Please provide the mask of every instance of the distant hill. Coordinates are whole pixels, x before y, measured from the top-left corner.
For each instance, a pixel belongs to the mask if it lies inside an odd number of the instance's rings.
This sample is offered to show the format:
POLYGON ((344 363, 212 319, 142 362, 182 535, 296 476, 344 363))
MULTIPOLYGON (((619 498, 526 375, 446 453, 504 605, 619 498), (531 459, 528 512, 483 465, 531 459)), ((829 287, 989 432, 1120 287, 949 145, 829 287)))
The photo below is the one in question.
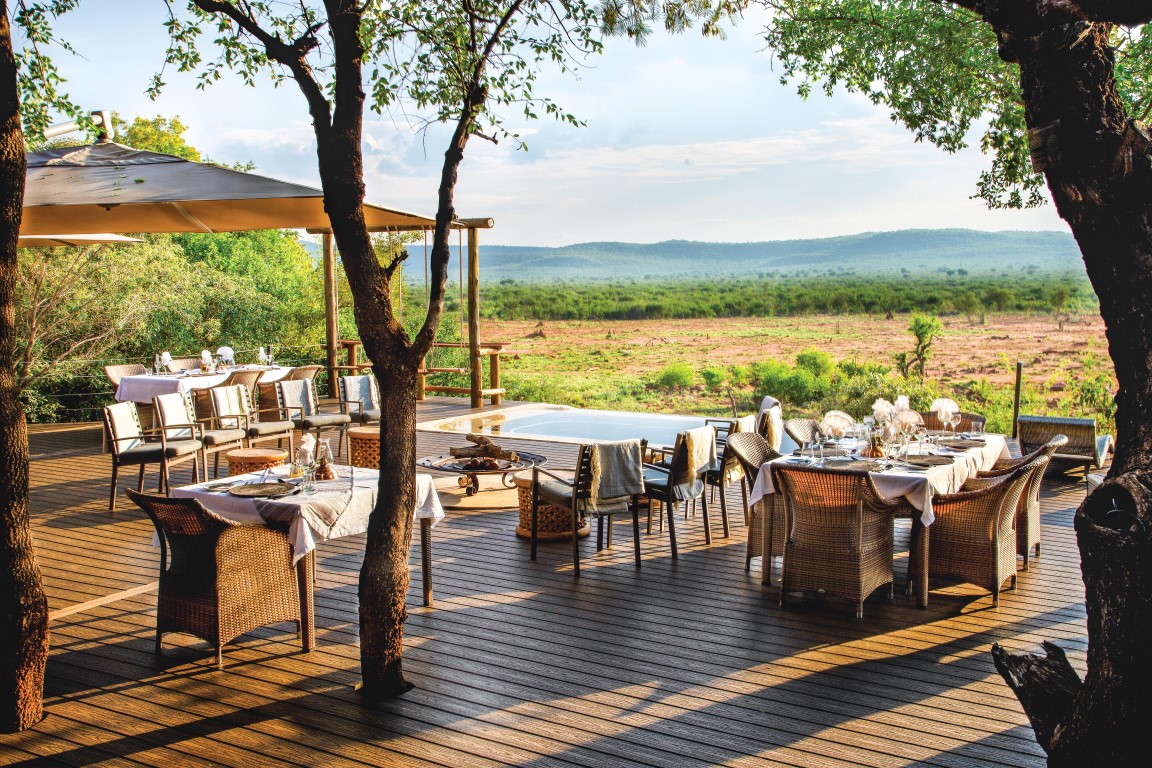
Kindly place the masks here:
MULTIPOLYGON (((1010 231, 992 232, 958 229, 938 229, 869 233, 827 238, 738 243, 721 243, 675 240, 649 244, 614 242, 588 242, 559 247, 484 245, 483 240, 494 232, 481 231, 481 278, 483 283, 511 280, 522 282, 645 280, 687 276, 707 277, 840 274, 869 274, 902 272, 919 273, 963 269, 973 274, 1019 270, 1084 274, 1080 252, 1070 233, 1049 231, 1010 231)), ((404 272, 410 282, 424 282, 423 246, 411 247, 404 272)), ((321 259, 319 243, 301 240, 317 262, 321 259)), ((450 282, 458 275, 453 246, 449 275, 450 282)))
MULTIPOLYGON (((1077 245, 1069 233, 1044 231, 1014 231, 990 232, 956 229, 867 233, 832 238, 741 243, 716 243, 675 240, 652 244, 594 242, 555 247, 481 245, 481 281, 487 283, 503 280, 531 282, 655 279, 687 276, 704 277, 842 274, 874 274, 906 271, 916 273, 963 269, 972 274, 1013 270, 1083 273, 1083 265, 1077 245)), ((410 281, 423 281, 423 248, 413 250, 406 271, 410 281)), ((450 279, 456 275, 454 248, 450 279)))

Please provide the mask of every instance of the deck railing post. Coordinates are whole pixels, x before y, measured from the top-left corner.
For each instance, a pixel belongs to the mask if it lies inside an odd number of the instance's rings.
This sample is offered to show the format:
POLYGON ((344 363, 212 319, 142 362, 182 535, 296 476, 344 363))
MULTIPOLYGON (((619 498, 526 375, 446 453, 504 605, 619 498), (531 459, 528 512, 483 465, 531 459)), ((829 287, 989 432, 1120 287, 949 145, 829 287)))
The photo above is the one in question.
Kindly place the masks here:
POLYGON ((1016 365, 1015 387, 1011 435, 1014 438, 1018 437, 1018 431, 1017 422, 1019 414, 1022 389, 1022 377, 1023 365, 1022 361, 1018 361, 1016 365))

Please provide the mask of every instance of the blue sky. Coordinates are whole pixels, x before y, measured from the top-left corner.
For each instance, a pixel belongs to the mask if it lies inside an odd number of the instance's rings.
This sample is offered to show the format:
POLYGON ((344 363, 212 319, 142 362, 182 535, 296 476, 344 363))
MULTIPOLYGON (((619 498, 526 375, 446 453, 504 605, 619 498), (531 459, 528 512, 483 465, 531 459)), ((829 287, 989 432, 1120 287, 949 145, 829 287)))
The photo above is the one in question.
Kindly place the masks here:
MULTIPOLYGON (((1050 206, 1028 212, 989 211, 971 196, 984 161, 977 148, 951 155, 913 141, 911 134, 862 97, 843 93, 800 100, 793 87, 778 84, 779 70, 756 36, 758 21, 751 15, 724 40, 702 39, 696 31, 680 36, 655 35, 644 49, 617 38, 576 77, 545 72, 539 90, 588 123, 583 129, 548 121, 509 123, 527 139, 528 151, 476 140, 469 143, 457 190, 457 209, 460 216, 493 216, 497 227, 484 235, 486 244, 555 245, 602 240, 645 242, 680 239, 733 242, 817 237, 912 228, 1039 229, 1068 231, 1050 206)), ((259 173, 318 186, 313 137, 303 99, 292 84, 276 89, 263 82, 254 90, 231 80, 197 92, 192 77, 168 71, 166 92, 154 103, 144 95, 151 74, 161 66, 165 44, 163 4, 155 0, 88 0, 56 26, 59 35, 72 43, 82 58, 60 55, 57 60, 71 97, 86 108, 115 110, 123 116, 179 116, 189 127, 186 138, 210 158, 225 162, 254 161, 259 173)), ((366 181, 370 202, 432 214, 446 132, 433 129, 423 136, 405 122, 373 115, 365 125, 366 181)))

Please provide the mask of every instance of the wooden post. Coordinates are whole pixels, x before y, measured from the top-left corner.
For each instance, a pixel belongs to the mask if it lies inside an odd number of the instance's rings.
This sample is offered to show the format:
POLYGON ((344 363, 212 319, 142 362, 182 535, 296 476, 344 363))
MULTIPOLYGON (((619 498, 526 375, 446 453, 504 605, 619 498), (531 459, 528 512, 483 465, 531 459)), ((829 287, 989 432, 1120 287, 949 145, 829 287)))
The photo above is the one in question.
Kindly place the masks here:
POLYGON ((468 342, 470 369, 470 396, 472 409, 483 406, 482 387, 482 366, 479 348, 480 343, 479 314, 479 250, 478 233, 476 227, 468 227, 468 275, 467 280, 468 322, 469 338, 468 342))
POLYGON ((326 321, 326 361, 329 380, 328 391, 330 397, 338 397, 338 384, 336 375, 337 353, 339 339, 338 326, 337 288, 333 237, 331 233, 325 233, 322 238, 326 321))
MULTIPOLYGON (((500 390, 500 353, 498 351, 488 356, 490 369, 490 387, 494 390, 500 390)), ((502 396, 497 392, 491 396, 491 403, 498 406, 502 401, 502 396)))
POLYGON ((1018 433, 1017 420, 1019 415, 1022 387, 1022 375, 1023 365, 1022 361, 1018 361, 1016 365, 1015 390, 1012 423, 1012 438, 1018 437, 1018 433))

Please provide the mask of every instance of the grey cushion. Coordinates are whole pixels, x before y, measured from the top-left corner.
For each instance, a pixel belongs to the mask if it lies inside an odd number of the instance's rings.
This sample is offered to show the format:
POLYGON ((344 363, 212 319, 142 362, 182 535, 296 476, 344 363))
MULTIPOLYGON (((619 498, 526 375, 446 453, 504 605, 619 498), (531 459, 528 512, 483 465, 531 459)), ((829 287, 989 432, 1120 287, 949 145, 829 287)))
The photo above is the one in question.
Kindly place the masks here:
MULTIPOLYGON (((572 488, 558 480, 541 477, 538 486, 538 494, 540 503, 547 503, 570 509, 572 488)), ((596 510, 586 509, 583 501, 580 508, 587 513, 606 515, 628 511, 629 496, 611 499, 599 499, 596 510)))
MULTIPOLYGON (((644 471, 645 494, 661 498, 666 498, 669 479, 670 474, 647 466, 644 471)), ((672 488, 672 497, 674 501, 684 501, 699 496, 703 489, 703 484, 699 479, 689 485, 677 485, 672 488)))
POLYGON ((294 427, 293 421, 281 421, 259 422, 250 425, 248 431, 249 436, 253 437, 284 433, 291 431, 294 427))
POLYGON ((318 413, 299 420, 298 425, 302 430, 315 429, 321 427, 330 427, 350 424, 351 419, 347 414, 337 413, 318 413))
POLYGON ((162 455, 172 458, 186 456, 200 451, 202 447, 200 440, 183 440, 167 443, 166 450, 162 452, 162 446, 158 443, 148 443, 135 446, 120 453, 118 457, 120 463, 152 463, 161 461, 162 455))
POLYGON ((219 429, 215 430, 206 430, 203 434, 203 441, 206 446, 211 447, 242 441, 247 437, 245 430, 240 429, 219 429))
POLYGON ((381 418, 381 409, 369 409, 361 411, 351 411, 351 418, 358 421, 362 424, 372 422, 379 422, 381 418))

